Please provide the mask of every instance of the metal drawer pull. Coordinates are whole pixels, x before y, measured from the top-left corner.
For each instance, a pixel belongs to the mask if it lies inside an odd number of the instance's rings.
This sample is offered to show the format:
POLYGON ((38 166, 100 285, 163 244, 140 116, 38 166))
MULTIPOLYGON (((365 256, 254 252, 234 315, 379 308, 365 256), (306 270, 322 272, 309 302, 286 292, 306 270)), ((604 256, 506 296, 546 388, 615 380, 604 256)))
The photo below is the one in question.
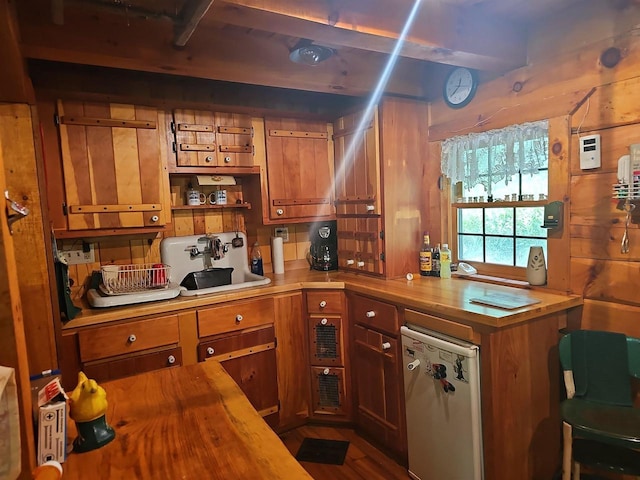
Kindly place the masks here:
POLYGON ((361 268, 365 266, 365 262, 363 261, 358 261, 357 263, 357 267, 361 268))
POLYGON ((243 316, 241 314, 237 314, 235 319, 237 323, 238 322, 241 322, 243 320, 243 316))
POLYGON ((326 325, 328 322, 327 318, 323 318, 320 323, 323 325, 326 325))
POLYGON ((375 206, 373 205, 367 205, 366 208, 367 212, 373 211, 375 210, 375 206))
POLYGON ((159 216, 157 215, 155 215, 151 217, 151 222, 153 222, 154 223, 159 221, 159 216))
POLYGON ((325 375, 328 375, 330 372, 329 368, 325 368, 323 371, 324 376, 325 375))
POLYGON ((391 344, 389 342, 386 342, 382 343, 382 348, 383 350, 387 350, 391 348, 391 344))
POLYGON ((327 302, 323 300, 323 301, 320 302, 319 305, 320 308, 325 308, 327 304, 327 302))
POLYGON ((414 370, 416 368, 420 365, 420 361, 421 360, 417 359, 407 365, 407 369, 410 371, 414 370))
POLYGON ((212 355, 216 352, 215 351, 213 347, 208 347, 206 351, 207 355, 211 356, 212 355))
POLYGON ((209 163, 213 162, 213 157, 211 156, 207 156, 206 158, 205 156, 205 160, 208 164, 209 163))
POLYGON ((375 311, 367 311, 365 314, 366 317, 368 318, 372 318, 376 316, 376 315, 375 311))
POLYGON ((176 361, 176 360, 175 356, 171 355, 170 354, 167 360, 170 365, 174 364, 176 361))
POLYGON ((282 209, 277 209, 276 212, 277 215, 280 216, 284 214, 284 210, 282 209))
POLYGON ((128 341, 131 343, 135 342, 137 339, 136 335, 135 334, 131 334, 130 336, 129 334, 128 341))
POLYGON ((347 265, 353 265, 355 262, 356 261, 352 259, 348 259, 346 262, 347 265))

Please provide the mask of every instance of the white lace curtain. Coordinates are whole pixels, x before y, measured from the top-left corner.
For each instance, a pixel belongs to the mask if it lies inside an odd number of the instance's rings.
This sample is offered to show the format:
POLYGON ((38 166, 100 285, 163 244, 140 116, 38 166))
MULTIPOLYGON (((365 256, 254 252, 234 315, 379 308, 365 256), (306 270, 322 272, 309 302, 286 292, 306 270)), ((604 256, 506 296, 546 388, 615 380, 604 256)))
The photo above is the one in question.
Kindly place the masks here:
POLYGON ((504 128, 449 138, 442 142, 441 171, 454 183, 461 182, 469 189, 478 184, 484 184, 487 191, 491 192, 491 185, 504 179, 507 184, 514 174, 537 174, 541 168, 548 168, 548 120, 541 121, 514 125, 504 128))

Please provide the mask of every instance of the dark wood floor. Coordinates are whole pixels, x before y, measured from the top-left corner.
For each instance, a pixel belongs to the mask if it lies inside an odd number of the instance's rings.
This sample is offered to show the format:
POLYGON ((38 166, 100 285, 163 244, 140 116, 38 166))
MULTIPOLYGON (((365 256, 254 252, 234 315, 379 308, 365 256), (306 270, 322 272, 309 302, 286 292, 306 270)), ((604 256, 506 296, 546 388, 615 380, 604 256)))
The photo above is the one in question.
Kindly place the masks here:
POLYGON ((322 426, 308 425, 279 435, 291 453, 295 456, 302 442, 305 437, 318 438, 334 440, 346 440, 350 442, 345 461, 343 465, 331 465, 307 462, 300 463, 315 480, 405 480, 409 478, 406 469, 377 449, 349 428, 338 428, 322 426))

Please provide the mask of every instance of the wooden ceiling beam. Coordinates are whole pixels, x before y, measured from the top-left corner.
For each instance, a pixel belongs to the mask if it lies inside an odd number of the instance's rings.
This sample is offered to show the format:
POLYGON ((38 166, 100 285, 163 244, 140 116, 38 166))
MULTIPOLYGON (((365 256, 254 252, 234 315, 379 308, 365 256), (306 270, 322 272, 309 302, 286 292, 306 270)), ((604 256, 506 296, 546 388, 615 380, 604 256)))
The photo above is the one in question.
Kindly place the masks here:
MULTIPOLYGON (((335 8, 331 2, 300 2, 296 0, 220 0, 209 17, 207 25, 212 21, 306 38, 327 46, 344 46, 387 54, 393 51, 412 5, 409 1, 396 1, 346 2, 335 8)), ((478 9, 462 9, 457 6, 441 2, 423 1, 410 31, 400 52, 401 56, 425 61, 464 66, 481 70, 502 73, 526 64, 526 38, 521 25, 485 15, 478 9)))
POLYGON ((180 16, 182 20, 178 26, 177 24, 174 40, 174 45, 181 47, 185 46, 188 41, 191 37, 201 20, 214 2, 214 0, 191 0, 184 5, 180 16))
MULTIPOLYGON (((289 60, 289 48, 283 37, 276 35, 259 35, 233 28, 217 29, 198 28, 198 33, 192 37, 186 47, 179 49, 173 46, 173 29, 170 22, 149 21, 135 17, 125 20, 118 16, 88 15, 84 11, 69 9, 65 12, 65 23, 64 27, 53 25, 48 14, 37 12, 29 16, 29 21, 21 25, 23 55, 29 58, 187 76, 201 78, 320 92, 360 96, 369 94, 373 89, 387 61, 387 56, 372 52, 345 51, 314 67, 296 64, 289 60)), ((387 93, 423 98, 430 97, 428 82, 431 75, 430 64, 400 57, 386 88, 387 93)))

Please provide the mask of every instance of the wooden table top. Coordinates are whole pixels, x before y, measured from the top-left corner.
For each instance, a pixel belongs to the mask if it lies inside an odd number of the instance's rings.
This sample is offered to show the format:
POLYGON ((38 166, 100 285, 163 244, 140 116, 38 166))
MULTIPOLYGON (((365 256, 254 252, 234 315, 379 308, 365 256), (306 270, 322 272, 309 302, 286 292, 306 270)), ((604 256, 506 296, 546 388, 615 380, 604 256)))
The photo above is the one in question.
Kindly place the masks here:
MULTIPOLYGON (((165 369, 100 384, 106 389, 108 403, 107 422, 116 431, 116 438, 108 444, 96 450, 84 453, 71 453, 63 466, 65 480, 85 479, 159 479, 163 480, 192 479, 270 479, 308 479, 312 478, 293 457, 278 437, 259 415, 236 384, 217 361, 210 361, 192 365, 165 369)), ((68 434, 71 439, 75 436, 75 426, 71 420, 68 434)))

